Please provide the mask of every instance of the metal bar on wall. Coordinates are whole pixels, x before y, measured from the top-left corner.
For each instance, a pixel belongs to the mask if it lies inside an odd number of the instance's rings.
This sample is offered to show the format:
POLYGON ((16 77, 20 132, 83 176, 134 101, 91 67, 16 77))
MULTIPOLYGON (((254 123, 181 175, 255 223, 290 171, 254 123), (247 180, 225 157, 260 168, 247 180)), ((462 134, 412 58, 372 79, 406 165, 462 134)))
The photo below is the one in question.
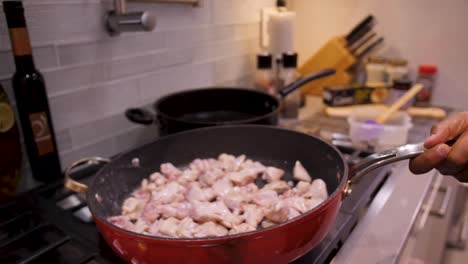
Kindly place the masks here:
POLYGON ((167 3, 184 4, 190 4, 194 6, 198 6, 199 4, 199 0, 127 0, 130 2, 138 2, 155 3, 167 3))

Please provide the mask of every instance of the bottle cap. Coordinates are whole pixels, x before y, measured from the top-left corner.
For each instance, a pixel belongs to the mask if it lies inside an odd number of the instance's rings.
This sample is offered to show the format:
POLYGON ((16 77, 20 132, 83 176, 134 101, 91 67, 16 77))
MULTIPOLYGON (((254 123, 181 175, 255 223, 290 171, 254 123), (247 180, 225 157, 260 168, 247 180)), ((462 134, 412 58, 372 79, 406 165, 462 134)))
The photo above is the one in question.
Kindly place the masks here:
POLYGON ((262 54, 258 54, 257 57, 257 68, 260 69, 271 69, 272 67, 272 55, 268 53, 264 53, 262 54))
POLYGON ((424 74, 433 74, 437 73, 437 69, 438 70, 436 66, 434 65, 420 65, 419 68, 419 73, 424 74))
POLYGON ((279 7, 286 7, 286 1, 284 0, 277 0, 276 2, 276 6, 279 7))
POLYGON ((286 68, 296 68, 297 66, 297 53, 284 53, 282 57, 283 63, 283 67, 286 68))

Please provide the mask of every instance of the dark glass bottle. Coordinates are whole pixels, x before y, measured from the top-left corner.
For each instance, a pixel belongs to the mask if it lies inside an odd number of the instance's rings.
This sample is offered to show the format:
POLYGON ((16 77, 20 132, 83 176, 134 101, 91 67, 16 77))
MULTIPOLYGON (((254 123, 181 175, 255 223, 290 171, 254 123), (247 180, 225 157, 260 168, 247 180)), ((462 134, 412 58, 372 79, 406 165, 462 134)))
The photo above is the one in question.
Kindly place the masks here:
POLYGON ((32 171, 33 177, 39 181, 48 182, 61 177, 61 168, 52 123, 44 81, 42 76, 34 65, 29 37, 24 16, 24 10, 21 1, 4 1, 3 6, 5 13, 10 36, 13 53, 16 66, 16 71, 12 79, 14 91, 26 148, 32 171))

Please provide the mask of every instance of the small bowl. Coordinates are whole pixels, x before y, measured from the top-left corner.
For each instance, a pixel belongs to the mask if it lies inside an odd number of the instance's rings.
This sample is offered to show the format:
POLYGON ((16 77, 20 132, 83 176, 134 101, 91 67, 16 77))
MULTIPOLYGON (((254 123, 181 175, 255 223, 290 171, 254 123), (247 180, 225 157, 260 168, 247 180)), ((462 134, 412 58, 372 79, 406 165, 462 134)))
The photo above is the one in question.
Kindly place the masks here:
POLYGON ((361 109, 357 109, 352 111, 348 118, 349 132, 352 143, 356 146, 361 147, 372 147, 379 151, 406 144, 408 140, 408 133, 411 127, 413 126, 411 118, 405 111, 399 111, 392 115, 392 117, 384 124, 380 124, 373 121, 385 110, 371 111, 361 109))

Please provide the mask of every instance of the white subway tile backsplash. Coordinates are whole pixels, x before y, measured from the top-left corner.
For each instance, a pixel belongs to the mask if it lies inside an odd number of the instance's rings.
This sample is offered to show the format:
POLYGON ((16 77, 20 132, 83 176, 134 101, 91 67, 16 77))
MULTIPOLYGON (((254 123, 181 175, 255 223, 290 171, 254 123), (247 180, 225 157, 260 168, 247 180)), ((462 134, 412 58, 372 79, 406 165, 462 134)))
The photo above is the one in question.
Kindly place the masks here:
POLYGON ((94 42, 76 43, 57 46, 60 64, 63 66, 90 63, 98 61, 110 60, 121 57, 128 57, 137 54, 146 53, 162 49, 167 47, 167 32, 146 32, 142 33, 133 33, 130 35, 123 34, 123 35, 94 42))
POLYGON ((229 81, 238 79, 239 77, 251 75, 254 71, 255 67, 254 62, 255 62, 254 57, 254 53, 249 55, 245 55, 236 57, 231 57, 220 60, 215 62, 215 67, 214 65, 215 73, 214 72, 215 79, 215 83, 223 83, 229 81))
MULTIPOLYGON (((33 49, 34 59, 37 69, 42 70, 57 67, 57 61, 54 48, 53 46, 45 46, 43 47, 38 47, 33 49)), ((11 51, 0 51, 0 78, 11 77, 15 71, 15 67, 13 55, 11 51)))
POLYGON ((62 167, 65 167, 69 165, 73 162, 77 160, 82 158, 91 156, 110 157, 116 154, 115 142, 115 138, 108 138, 101 141, 86 145, 81 146, 75 149, 64 151, 60 153, 62 167))
POLYGON ((93 87, 63 95, 55 96, 49 99, 54 125, 56 130, 66 129, 77 125, 85 123, 90 120, 94 120, 111 114, 122 113, 128 107, 136 104, 139 98, 138 81, 135 79, 121 81, 108 83, 104 85, 93 87))

